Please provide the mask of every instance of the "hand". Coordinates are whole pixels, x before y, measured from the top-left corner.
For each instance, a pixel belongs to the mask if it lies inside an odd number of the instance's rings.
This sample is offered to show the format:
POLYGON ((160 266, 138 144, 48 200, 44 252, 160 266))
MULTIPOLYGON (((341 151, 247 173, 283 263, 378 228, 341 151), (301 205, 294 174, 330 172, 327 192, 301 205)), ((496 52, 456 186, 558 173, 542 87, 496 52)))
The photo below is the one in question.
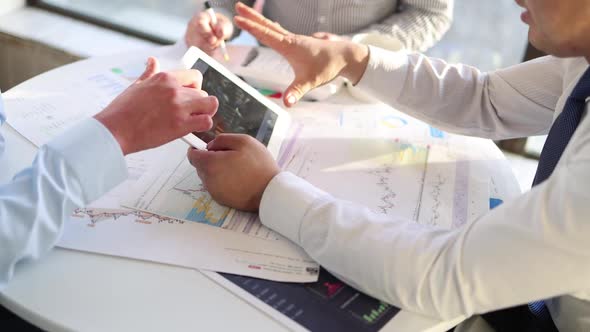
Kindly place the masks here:
POLYGON ((96 114, 95 118, 111 131, 121 147, 124 155, 143 150, 156 147, 195 131, 208 131, 212 126, 212 117, 218 108, 218 100, 213 96, 207 96, 206 92, 200 90, 202 78, 201 73, 195 70, 185 70, 167 73, 159 71, 159 63, 155 58, 149 57, 145 71, 137 80, 100 113, 96 114))
POLYGON ((189 149, 188 154, 189 161, 195 168, 205 187, 211 195, 218 203, 241 210, 250 211, 257 211, 263 194, 268 184, 280 171, 278 166, 264 145, 250 136, 241 134, 220 134, 207 145, 208 151, 189 149))
POLYGON ((353 43, 349 41, 328 41, 306 36, 293 34, 283 28, 278 24, 267 19, 257 12, 241 3, 236 3, 236 11, 238 15, 234 19, 235 24, 240 28, 249 32, 262 43, 272 48, 286 58, 294 70, 295 78, 284 94, 284 104, 289 107, 293 105, 306 93, 312 89, 327 83, 341 74, 355 84, 359 81, 366 68, 369 57, 369 50, 367 46, 353 43))
POLYGON ((194 16, 189 23, 185 35, 185 39, 187 46, 196 46, 205 52, 210 55, 220 46, 222 40, 227 40, 232 36, 234 27, 230 20, 222 14, 216 13, 217 22, 216 26, 212 24, 210 15, 207 12, 203 11, 194 16))
POLYGON ((323 40, 332 41, 341 41, 348 40, 348 38, 344 37, 334 34, 326 32, 317 32, 312 34, 312 37, 323 40))

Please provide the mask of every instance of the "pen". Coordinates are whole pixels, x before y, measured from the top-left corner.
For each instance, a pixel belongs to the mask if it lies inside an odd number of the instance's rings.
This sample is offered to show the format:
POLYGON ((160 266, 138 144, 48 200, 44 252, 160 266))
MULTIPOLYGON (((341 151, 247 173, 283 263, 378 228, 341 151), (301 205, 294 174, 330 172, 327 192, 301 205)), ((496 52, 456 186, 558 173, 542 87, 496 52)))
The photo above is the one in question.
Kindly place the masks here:
MULTIPOLYGON (((204 6, 205 4, 206 11, 209 15, 211 19, 212 25, 216 25, 217 24, 217 20, 216 15, 209 1, 205 1, 204 6)), ((223 55, 225 61, 229 63, 229 55, 226 48, 225 42, 222 38, 220 45, 223 55)))

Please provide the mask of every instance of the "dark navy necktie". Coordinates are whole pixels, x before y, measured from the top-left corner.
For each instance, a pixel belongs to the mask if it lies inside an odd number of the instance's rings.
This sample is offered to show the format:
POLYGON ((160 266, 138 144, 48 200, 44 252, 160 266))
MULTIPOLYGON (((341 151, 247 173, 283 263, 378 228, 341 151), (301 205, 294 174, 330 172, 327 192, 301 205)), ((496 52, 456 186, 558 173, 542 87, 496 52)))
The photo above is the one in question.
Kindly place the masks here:
MULTIPOLYGON (((537 170, 532 185, 535 186, 541 183, 550 177, 575 131, 579 124, 586 105, 586 100, 590 95, 590 68, 588 68, 581 77, 566 101, 563 111, 555 120, 550 130, 540 156, 537 170)), ((528 305, 530 311, 539 319, 546 322, 551 320, 544 301, 535 301, 528 305)))
MULTIPOLYGON (((550 130, 540 156, 537 171, 532 185, 536 186, 550 177, 581 120, 586 104, 586 100, 590 95, 590 68, 588 68, 581 77, 566 101, 563 110, 555 120, 550 130)), ((482 315, 497 331, 557 331, 544 301, 536 301, 527 305, 504 309, 482 315)))
POLYGON ((563 111, 556 119, 551 128, 541 153, 538 166, 535 177, 533 182, 533 186, 538 185, 549 177, 555 168, 562 154, 574 133, 581 119, 586 103, 586 98, 590 97, 590 67, 584 73, 572 91, 565 104, 563 111))

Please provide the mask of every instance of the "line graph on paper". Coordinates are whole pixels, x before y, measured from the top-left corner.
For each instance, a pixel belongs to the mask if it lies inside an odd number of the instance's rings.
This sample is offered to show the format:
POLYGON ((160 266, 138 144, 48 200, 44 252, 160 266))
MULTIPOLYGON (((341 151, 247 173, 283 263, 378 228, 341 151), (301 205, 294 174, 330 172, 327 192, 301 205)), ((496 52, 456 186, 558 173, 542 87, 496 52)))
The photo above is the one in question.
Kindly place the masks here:
POLYGON ((279 239, 278 235, 261 224, 256 214, 239 212, 216 203, 204 187, 193 166, 188 162, 187 158, 182 158, 175 166, 169 169, 140 178, 136 186, 136 191, 131 201, 126 204, 130 207, 142 211, 189 222, 196 222, 260 238, 271 240, 279 239))
POLYGON ((418 145, 394 139, 372 139, 344 138, 320 138, 300 139, 285 165, 284 169, 294 173, 320 188, 332 194, 338 198, 362 204, 377 213, 400 216, 416 221, 419 216, 423 186, 430 147, 426 145, 418 145))
POLYGON ((441 225, 451 227, 457 227, 465 223, 467 219, 465 211, 472 210, 471 201, 486 200, 475 190, 470 178, 468 162, 458 163, 446 144, 420 144, 397 138, 350 138, 350 136, 337 137, 338 133, 330 137, 305 136, 305 132, 294 145, 290 156, 284 156, 284 169, 299 176, 340 199, 362 204, 377 213, 410 220, 426 225, 441 225))
POLYGON ((75 219, 88 221, 88 227, 95 227, 101 223, 106 222, 112 222, 124 219, 133 219, 134 222, 148 225, 157 223, 158 224, 164 223, 171 224, 184 224, 184 221, 172 218, 160 216, 153 214, 136 210, 118 209, 88 208, 83 208, 79 209, 76 209, 72 217, 75 219))

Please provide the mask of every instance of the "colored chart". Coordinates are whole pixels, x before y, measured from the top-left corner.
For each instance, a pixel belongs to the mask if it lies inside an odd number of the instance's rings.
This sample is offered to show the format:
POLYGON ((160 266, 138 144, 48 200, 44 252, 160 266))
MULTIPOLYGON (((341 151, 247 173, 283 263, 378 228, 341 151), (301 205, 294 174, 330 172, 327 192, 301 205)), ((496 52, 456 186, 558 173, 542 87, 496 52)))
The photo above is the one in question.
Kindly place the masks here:
POLYGON ((159 172, 141 178, 138 182, 135 194, 137 198, 133 203, 129 203, 130 207, 159 215, 186 221, 200 223, 222 228, 252 236, 269 240, 279 240, 279 235, 262 225, 256 214, 242 212, 238 212, 215 202, 203 185, 194 168, 188 161, 186 157, 182 157, 178 164, 168 169, 164 169, 159 172))
POLYGON ((384 116, 381 120, 381 125, 382 125, 388 128, 394 129, 398 129, 403 127, 407 125, 408 124, 407 120, 404 119, 400 117, 393 115, 386 115, 388 116, 384 116))

